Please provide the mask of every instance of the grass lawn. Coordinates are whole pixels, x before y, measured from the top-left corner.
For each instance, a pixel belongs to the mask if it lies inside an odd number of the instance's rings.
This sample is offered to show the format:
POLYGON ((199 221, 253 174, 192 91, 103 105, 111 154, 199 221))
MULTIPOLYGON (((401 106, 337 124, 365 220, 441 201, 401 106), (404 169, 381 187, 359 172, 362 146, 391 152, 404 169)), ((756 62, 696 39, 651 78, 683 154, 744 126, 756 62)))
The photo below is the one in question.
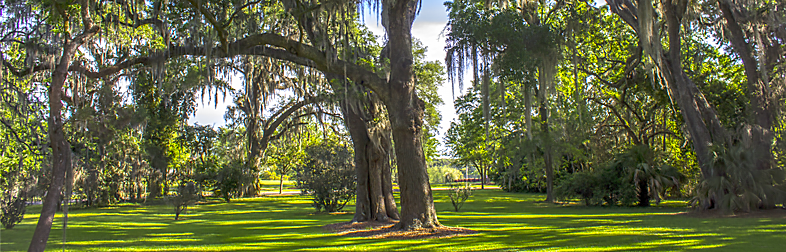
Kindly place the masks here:
MULTIPOLYGON (((767 218, 701 218, 675 214, 686 210, 684 202, 669 201, 659 207, 637 208, 562 206, 535 202, 544 195, 507 193, 496 190, 477 191, 460 213, 453 212, 445 191, 434 191, 439 220, 446 225, 470 228, 480 232, 470 236, 422 240, 389 240, 339 236, 322 231, 323 225, 351 220, 353 214, 313 214, 309 199, 301 196, 276 196, 233 200, 231 204, 219 203, 195 206, 181 221, 174 221, 171 208, 165 205, 149 206, 131 205, 93 209, 74 210, 70 212, 66 250, 73 251, 286 251, 296 250, 323 251, 371 250, 376 251, 409 250, 462 251, 468 250, 621 251, 657 250, 662 251, 703 249, 717 251, 783 251, 786 243, 786 221, 783 217, 767 218)), ((38 207, 31 207, 24 221, 13 229, 0 231, 0 251, 26 250, 37 219, 38 207)), ((58 215, 47 249, 62 250, 62 224, 58 215)))

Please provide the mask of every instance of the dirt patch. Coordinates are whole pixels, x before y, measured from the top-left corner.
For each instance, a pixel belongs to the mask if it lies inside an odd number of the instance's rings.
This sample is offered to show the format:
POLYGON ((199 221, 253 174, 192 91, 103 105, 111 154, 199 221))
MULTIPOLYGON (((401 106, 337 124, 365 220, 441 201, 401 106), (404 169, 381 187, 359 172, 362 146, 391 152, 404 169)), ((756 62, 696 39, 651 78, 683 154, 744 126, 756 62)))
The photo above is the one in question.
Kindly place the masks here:
POLYGON ((697 211, 690 211, 676 214, 690 217, 703 218, 786 218, 786 209, 782 208, 775 208, 777 209, 760 210, 756 210, 749 212, 738 212, 731 214, 719 210, 697 211))
POLYGON ((467 228, 453 227, 448 227, 444 226, 436 228, 428 228, 405 231, 392 228, 398 222, 344 222, 342 223, 330 224, 323 227, 325 229, 333 233, 336 233, 341 236, 356 237, 361 237, 379 239, 394 239, 398 240, 411 239, 422 239, 445 238, 475 234, 478 232, 467 228))

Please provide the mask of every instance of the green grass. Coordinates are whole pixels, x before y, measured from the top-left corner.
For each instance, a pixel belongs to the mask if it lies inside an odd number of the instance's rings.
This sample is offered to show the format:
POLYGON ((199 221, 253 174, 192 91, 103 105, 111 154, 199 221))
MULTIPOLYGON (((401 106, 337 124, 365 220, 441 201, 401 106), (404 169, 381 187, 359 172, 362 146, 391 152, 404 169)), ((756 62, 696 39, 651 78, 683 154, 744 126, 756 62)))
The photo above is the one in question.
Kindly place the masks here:
MULTIPOLYGON (((338 236, 321 230, 322 225, 351 220, 352 214, 313 214, 309 199, 301 196, 281 196, 234 200, 231 204, 219 203, 195 206, 181 221, 174 221, 170 208, 164 205, 152 206, 127 205, 107 208, 74 210, 70 212, 66 251, 226 251, 345 251, 350 250, 399 251, 420 250, 453 251, 481 250, 606 251, 654 250, 663 251, 685 250, 762 251, 783 251, 786 240, 786 218, 700 218, 674 214, 687 210, 684 202, 669 201, 659 207, 641 208, 562 206, 537 202, 543 195, 506 193, 496 190, 478 191, 459 213, 453 212, 445 191, 435 191, 435 200, 440 220, 444 225, 470 228, 480 232, 471 236, 423 240, 388 240, 338 236)), ((26 249, 37 219, 36 208, 32 207, 24 221, 12 230, 1 230, 0 251, 14 251, 26 249)), ((62 250, 62 224, 58 216, 48 244, 49 250, 62 250)))

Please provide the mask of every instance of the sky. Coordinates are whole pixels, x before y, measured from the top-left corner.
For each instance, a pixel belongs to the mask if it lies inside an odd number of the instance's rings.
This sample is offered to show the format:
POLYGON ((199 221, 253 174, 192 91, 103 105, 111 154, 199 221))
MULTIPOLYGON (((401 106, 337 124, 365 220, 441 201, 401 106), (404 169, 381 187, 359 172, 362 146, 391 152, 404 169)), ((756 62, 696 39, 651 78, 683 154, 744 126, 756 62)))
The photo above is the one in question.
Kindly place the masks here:
MULTIPOLYGON (((445 0, 423 0, 420 13, 416 18, 412 30, 413 38, 420 40, 427 49, 425 59, 428 61, 439 61, 444 66, 445 53, 444 49, 445 45, 442 32, 447 22, 447 14, 445 6, 443 4, 445 0)), ((196 115, 189 120, 189 124, 212 125, 217 127, 225 125, 224 114, 228 105, 232 102, 229 96, 224 102, 217 104, 200 104, 197 108, 196 115)), ((444 82, 438 91, 444 102, 438 109, 442 115, 442 120, 437 138, 442 143, 444 138, 445 133, 449 127, 450 123, 456 116, 455 110, 453 106, 453 96, 451 84, 448 80, 444 82)), ((370 12, 372 8, 364 8, 366 12, 363 16, 363 22, 374 34, 379 36, 379 42, 383 42, 384 28, 378 24, 378 20, 376 15, 370 12)), ((237 88, 242 86, 240 78, 233 78, 232 85, 237 88)), ((443 152, 447 149, 441 144, 439 150, 443 152)), ((459 96, 460 90, 456 86, 456 95, 459 96)))

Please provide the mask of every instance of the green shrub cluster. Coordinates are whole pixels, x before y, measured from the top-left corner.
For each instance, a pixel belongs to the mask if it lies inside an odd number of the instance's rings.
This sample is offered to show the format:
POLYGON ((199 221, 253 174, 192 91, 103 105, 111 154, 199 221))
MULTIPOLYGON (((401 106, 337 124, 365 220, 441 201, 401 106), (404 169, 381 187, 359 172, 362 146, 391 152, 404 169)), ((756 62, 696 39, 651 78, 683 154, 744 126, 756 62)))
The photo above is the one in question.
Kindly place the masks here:
POLYGON ((679 186, 686 178, 676 168, 660 161, 656 152, 646 145, 637 145, 615 156, 613 160, 597 169, 589 171, 578 172, 568 176, 560 182, 555 191, 558 198, 564 199, 581 198, 586 205, 623 205, 628 206, 636 203, 640 206, 649 206, 651 198, 659 202, 664 191, 668 188, 679 186))
POLYGON ((636 186, 631 182, 625 180, 625 172, 621 166, 611 164, 594 171, 577 172, 561 181, 555 189, 556 196, 561 199, 570 199, 578 197, 587 205, 595 206, 600 205, 633 205, 637 199, 636 186))

